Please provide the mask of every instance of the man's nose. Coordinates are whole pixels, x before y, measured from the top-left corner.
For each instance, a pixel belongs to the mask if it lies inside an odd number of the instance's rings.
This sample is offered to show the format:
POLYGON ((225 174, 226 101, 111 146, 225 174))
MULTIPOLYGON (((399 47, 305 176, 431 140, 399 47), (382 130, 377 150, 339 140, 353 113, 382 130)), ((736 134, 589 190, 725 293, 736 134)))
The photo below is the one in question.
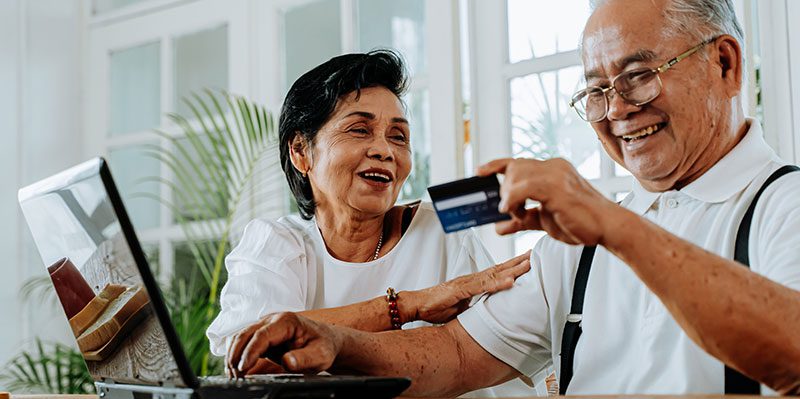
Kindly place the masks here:
POLYGON ((630 103, 624 99, 616 92, 613 91, 609 93, 608 98, 609 106, 607 116, 608 120, 622 120, 627 119, 630 114, 637 112, 642 108, 630 103))

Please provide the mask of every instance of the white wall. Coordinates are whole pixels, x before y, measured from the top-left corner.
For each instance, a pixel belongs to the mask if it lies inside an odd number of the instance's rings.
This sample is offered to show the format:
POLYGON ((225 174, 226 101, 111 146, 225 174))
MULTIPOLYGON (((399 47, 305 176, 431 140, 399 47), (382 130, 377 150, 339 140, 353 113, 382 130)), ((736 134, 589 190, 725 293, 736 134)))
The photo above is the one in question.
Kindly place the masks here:
POLYGON ((21 283, 34 275, 44 275, 44 268, 31 242, 16 200, 16 192, 18 188, 77 163, 85 158, 81 130, 83 70, 84 17, 81 0, 4 0, 0 4, 0 117, 0 251, 5 259, 0 265, 0 332, 0 366, 37 336, 47 339, 64 339, 68 330, 61 312, 48 312, 52 307, 38 305, 22 309, 18 293, 21 283))
MULTIPOLYGON (((18 186, 18 160, 17 151, 19 131, 19 123, 17 98, 18 90, 17 80, 19 39, 20 35, 17 18, 19 7, 18 2, 2 2, 0 6, 0 88, 0 132, 0 186, 0 248, 0 252, 7 261, 0 263, 0 273, 5 277, 0 280, 0 321, 5 325, 18 325, 20 318, 15 292, 20 276, 19 270, 15 266, 19 259, 19 244, 17 224, 18 213, 16 204, 14 187, 18 186)), ((14 349, 21 334, 16 328, 2 328, 0 332, 0 361, 4 362, 14 349)))

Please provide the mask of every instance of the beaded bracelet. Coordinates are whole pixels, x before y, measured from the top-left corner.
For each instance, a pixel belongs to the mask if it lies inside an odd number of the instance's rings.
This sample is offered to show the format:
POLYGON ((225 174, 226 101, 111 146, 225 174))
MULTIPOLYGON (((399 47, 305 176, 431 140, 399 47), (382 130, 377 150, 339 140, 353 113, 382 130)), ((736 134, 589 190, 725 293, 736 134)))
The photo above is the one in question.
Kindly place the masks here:
POLYGON ((388 303, 389 311, 389 315, 391 322, 392 329, 398 330, 401 329, 402 325, 399 315, 399 312, 397 303, 398 295, 394 288, 390 287, 386 290, 387 294, 386 298, 388 303))

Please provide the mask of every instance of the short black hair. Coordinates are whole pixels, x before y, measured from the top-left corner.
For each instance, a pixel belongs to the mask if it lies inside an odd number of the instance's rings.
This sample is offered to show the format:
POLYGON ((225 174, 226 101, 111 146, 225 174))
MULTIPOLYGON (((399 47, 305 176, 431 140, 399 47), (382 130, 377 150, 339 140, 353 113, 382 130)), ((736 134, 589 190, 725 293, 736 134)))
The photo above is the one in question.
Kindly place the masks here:
POLYGON ((361 89, 372 87, 384 87, 401 99, 406 90, 408 82, 406 70, 401 56, 394 51, 381 49, 363 53, 346 54, 335 57, 309 71, 296 80, 289 90, 282 105, 279 123, 279 144, 281 164, 289 186, 297 203, 301 216, 305 219, 311 219, 315 212, 316 205, 310 183, 293 165, 290 158, 290 146, 296 134, 300 134, 311 146, 322 125, 329 119, 341 97, 355 91, 357 100, 361 89))

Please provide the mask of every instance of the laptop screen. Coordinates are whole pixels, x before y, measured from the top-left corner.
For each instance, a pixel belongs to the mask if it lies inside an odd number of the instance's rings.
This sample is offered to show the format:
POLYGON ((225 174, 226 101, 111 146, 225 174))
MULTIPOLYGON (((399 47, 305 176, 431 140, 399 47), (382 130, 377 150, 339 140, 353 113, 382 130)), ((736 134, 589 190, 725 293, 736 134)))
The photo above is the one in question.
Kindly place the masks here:
POLYGON ((174 355, 151 298, 144 284, 146 279, 153 281, 148 269, 146 277, 139 268, 147 268, 143 255, 139 256, 139 265, 128 240, 134 238, 134 251, 141 252, 109 174, 105 184, 100 172, 108 173, 103 159, 95 159, 20 190, 19 197, 22 210, 42 259, 54 285, 56 293, 91 374, 96 381, 109 379, 119 383, 154 385, 185 386, 174 355), (111 196, 105 185, 111 186, 111 196))

